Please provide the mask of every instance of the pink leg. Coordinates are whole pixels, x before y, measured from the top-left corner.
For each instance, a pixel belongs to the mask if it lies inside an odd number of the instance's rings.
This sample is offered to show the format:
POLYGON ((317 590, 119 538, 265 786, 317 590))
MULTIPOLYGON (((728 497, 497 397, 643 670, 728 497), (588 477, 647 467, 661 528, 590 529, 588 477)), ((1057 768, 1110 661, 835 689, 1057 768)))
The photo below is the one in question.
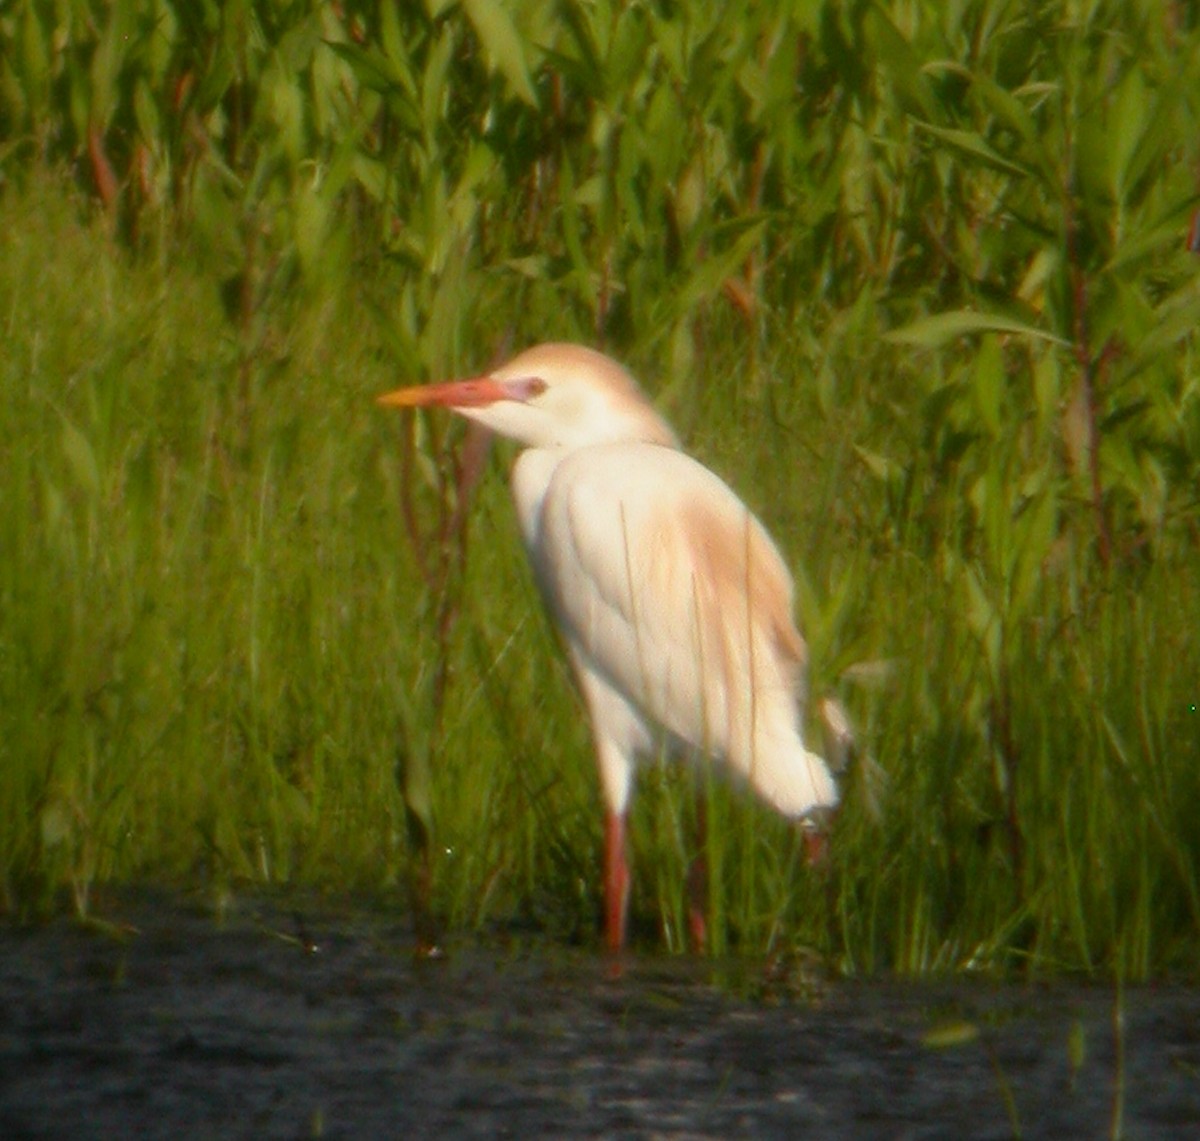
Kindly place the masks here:
POLYGON ((822 868, 826 865, 828 858, 829 840, 827 831, 823 828, 811 827, 802 827, 802 836, 807 865, 811 868, 822 868))
POLYGON ((609 811, 606 817, 605 855, 604 876, 605 880, 606 934, 609 951, 618 955, 624 947, 630 881, 626 855, 625 815, 609 811))

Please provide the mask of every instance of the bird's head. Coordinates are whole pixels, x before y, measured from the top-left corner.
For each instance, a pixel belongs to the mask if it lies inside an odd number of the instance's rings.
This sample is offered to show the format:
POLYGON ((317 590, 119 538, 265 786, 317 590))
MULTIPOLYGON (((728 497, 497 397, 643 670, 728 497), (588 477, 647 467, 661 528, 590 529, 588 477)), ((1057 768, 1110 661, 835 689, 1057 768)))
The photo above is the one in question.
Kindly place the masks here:
POLYGON ((531 348, 488 374, 472 378, 401 389, 378 397, 382 405, 406 407, 446 407, 526 446, 578 448, 606 442, 639 441, 677 447, 677 440, 669 425, 653 408, 629 373, 614 360, 596 351, 575 344, 549 343, 531 348))

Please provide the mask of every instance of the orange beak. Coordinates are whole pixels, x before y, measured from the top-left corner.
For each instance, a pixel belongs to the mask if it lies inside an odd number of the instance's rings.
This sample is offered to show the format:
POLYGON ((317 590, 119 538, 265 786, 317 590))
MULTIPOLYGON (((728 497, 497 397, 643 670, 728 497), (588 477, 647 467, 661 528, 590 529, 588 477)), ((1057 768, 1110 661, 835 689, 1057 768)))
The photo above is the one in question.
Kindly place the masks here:
POLYGON ((380 405, 398 407, 447 407, 454 408, 486 406, 506 398, 502 384, 488 377, 474 378, 420 386, 407 387, 379 396, 377 400, 380 405))
POLYGON ((379 396, 376 401, 381 405, 395 407, 445 407, 453 409, 485 407, 504 400, 527 402, 546 390, 545 382, 535 377, 500 380, 487 376, 403 388, 379 396))

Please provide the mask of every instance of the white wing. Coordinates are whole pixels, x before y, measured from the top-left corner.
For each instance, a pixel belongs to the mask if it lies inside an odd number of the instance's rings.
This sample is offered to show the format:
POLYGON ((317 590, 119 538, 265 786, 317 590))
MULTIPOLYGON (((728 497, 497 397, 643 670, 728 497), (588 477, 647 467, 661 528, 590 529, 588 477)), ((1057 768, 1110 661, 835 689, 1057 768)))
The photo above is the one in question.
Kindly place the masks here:
MULTIPOLYGON (((547 450, 525 452, 518 461, 514 482, 524 534, 539 583, 569 642, 596 720, 596 691, 609 687, 600 704, 635 711, 695 748, 728 761, 780 810, 798 816, 816 805, 836 803, 836 790, 824 762, 805 750, 798 734, 806 649, 791 617, 792 581, 773 543, 753 515, 718 477, 680 451, 649 444, 617 442, 560 453, 547 450)), ((639 744, 636 719, 629 716, 620 731, 596 724, 603 772, 604 733, 639 744)))

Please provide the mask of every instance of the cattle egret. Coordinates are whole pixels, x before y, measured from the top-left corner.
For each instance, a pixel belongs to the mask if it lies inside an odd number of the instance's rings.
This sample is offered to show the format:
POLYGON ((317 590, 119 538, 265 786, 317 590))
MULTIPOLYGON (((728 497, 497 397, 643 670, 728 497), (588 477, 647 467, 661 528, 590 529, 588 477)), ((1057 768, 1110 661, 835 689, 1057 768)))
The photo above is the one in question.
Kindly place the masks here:
POLYGON ((764 802, 803 827, 811 856, 820 850, 827 822, 839 800, 830 766, 803 743, 801 724, 805 696, 806 646, 792 619, 792 579, 767 531, 722 479, 680 450, 677 437, 622 366, 599 352, 575 344, 555 343, 534 346, 485 376, 396 390, 379 398, 384 406, 448 408, 524 446, 513 467, 512 485, 521 534, 540 590, 563 635, 590 718, 606 813, 604 877, 607 943, 615 953, 623 947, 630 881, 626 855, 626 822, 637 761, 661 745, 714 758, 753 789, 764 802))

